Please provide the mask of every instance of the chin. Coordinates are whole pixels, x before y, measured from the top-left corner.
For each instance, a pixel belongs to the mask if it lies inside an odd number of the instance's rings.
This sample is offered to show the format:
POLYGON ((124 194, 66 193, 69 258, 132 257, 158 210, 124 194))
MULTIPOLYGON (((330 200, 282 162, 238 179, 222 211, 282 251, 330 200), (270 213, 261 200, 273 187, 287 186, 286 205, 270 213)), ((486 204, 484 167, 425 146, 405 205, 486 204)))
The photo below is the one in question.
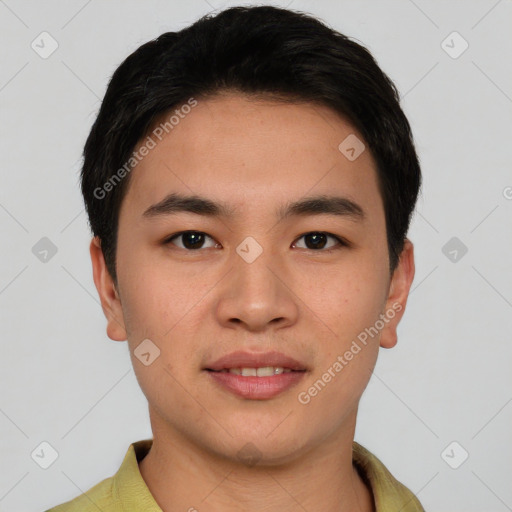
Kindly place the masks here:
MULTIPOLYGON (((249 431, 245 427, 242 432, 238 431, 236 435, 225 440, 225 444, 219 445, 219 439, 215 440, 214 447, 210 445, 216 455, 228 459, 232 462, 237 462, 250 467, 278 466, 290 463, 308 451, 312 442, 307 442, 296 428, 290 428, 268 435, 266 431, 259 432, 255 430, 249 431)), ((235 428, 231 428, 229 432, 234 432, 235 428)))

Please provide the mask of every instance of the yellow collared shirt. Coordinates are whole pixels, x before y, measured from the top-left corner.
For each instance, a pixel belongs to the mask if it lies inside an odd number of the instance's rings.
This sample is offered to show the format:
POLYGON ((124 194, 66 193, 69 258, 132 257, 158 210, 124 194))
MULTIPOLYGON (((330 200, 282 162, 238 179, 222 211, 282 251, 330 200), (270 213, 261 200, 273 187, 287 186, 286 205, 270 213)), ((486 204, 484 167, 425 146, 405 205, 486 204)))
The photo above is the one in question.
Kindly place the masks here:
MULTIPOLYGON (((146 439, 131 444, 118 471, 114 476, 104 479, 85 493, 67 502, 46 511, 47 512, 105 512, 162 512, 149 490, 140 473, 138 463, 149 451, 152 445, 152 439, 146 439)), ((418 500, 410 490, 394 478, 379 459, 357 442, 353 442, 353 461, 362 477, 372 490, 375 503, 376 512, 425 512, 418 500)))

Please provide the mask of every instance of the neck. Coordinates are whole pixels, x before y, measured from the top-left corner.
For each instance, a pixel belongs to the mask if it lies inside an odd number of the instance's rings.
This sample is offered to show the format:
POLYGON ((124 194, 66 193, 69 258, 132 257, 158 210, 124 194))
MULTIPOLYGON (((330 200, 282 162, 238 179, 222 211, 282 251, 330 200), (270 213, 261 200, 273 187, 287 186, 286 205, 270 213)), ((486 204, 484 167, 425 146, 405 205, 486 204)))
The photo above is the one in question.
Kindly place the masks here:
POLYGON ((225 512, 261 512, 295 512, 302 509, 311 512, 375 512, 371 490, 366 486, 352 462, 352 443, 356 417, 347 435, 337 435, 301 456, 281 465, 259 465, 249 466, 233 460, 224 458, 201 449, 177 433, 153 428, 154 438, 151 450, 139 464, 140 472, 150 491, 163 512, 180 510, 187 511, 212 512, 221 510, 225 512))

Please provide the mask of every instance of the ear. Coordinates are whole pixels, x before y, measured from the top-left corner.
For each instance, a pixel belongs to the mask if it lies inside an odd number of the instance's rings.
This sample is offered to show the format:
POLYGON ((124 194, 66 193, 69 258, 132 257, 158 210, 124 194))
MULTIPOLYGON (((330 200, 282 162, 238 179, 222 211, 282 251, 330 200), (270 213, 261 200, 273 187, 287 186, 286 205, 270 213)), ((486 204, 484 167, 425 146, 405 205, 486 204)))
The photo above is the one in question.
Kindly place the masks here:
POLYGON ((99 295, 103 311, 107 320, 107 334, 113 341, 125 341, 127 337, 121 301, 118 292, 107 268, 101 246, 100 238, 96 236, 91 240, 90 247, 90 253, 92 264, 94 282, 99 295))
POLYGON ((406 238, 404 243, 404 247, 400 256, 399 262, 391 278, 388 295, 385 306, 384 313, 387 319, 386 325, 381 332, 380 346, 384 348, 391 348, 395 346, 397 342, 397 327, 404 313, 411 285, 413 281, 415 272, 414 255, 414 248, 412 242, 406 238))

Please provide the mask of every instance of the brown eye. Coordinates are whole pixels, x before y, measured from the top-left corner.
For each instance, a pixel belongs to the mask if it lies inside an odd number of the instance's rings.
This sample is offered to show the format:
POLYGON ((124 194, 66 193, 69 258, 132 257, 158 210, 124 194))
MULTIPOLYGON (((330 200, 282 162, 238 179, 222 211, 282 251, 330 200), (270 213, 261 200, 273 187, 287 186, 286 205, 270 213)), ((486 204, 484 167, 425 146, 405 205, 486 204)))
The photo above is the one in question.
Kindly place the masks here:
POLYGON ((332 249, 335 249, 346 245, 340 238, 336 236, 329 233, 321 232, 311 232, 303 235, 299 238, 304 238, 306 247, 304 248, 316 251, 322 251, 326 252, 332 249), (327 243, 329 238, 334 239, 336 243, 326 248, 327 243))
POLYGON ((207 239, 212 240, 213 244, 208 247, 214 247, 217 245, 211 237, 202 232, 196 231, 185 231, 174 235, 169 238, 164 242, 165 244, 172 243, 177 246, 184 249, 189 250, 196 250, 204 248, 204 244, 207 239), (182 239, 182 245, 176 244, 172 241, 182 239))

